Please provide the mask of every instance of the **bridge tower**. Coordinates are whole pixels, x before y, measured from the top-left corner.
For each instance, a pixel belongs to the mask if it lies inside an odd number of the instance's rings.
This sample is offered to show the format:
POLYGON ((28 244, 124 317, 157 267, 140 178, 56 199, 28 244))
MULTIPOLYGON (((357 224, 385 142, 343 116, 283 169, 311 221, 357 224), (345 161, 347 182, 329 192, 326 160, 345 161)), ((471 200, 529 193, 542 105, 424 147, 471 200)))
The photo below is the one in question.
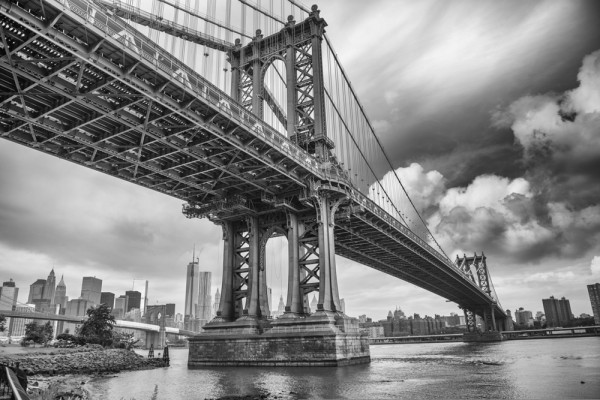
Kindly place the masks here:
MULTIPOLYGON (((338 291, 334 236, 335 216, 339 206, 348 201, 343 191, 337 191, 324 182, 311 180, 306 182, 308 189, 279 198, 263 196, 262 201, 270 206, 268 211, 257 213, 246 208, 242 199, 232 196, 199 212, 197 208, 184 210, 187 217, 207 217, 222 228, 224 245, 222 282, 220 306, 215 319, 203 327, 206 332, 190 340, 189 366, 216 365, 338 365, 370 361, 367 337, 359 333, 357 320, 343 315, 338 291), (269 314, 266 277, 265 246, 273 235, 286 236, 288 243, 288 272, 287 297, 284 315, 276 320, 268 319, 269 314), (308 294, 318 290, 318 309, 309 314, 308 294)), ((265 38, 259 29, 249 45, 241 46, 239 39, 228 54, 232 72, 231 96, 256 117, 262 118, 265 102, 286 128, 288 137, 314 157, 327 169, 333 142, 327 135, 325 116, 323 70, 321 46, 326 22, 320 17, 318 8, 314 5, 308 18, 297 24, 291 15, 282 30, 265 38), (275 102, 264 82, 266 70, 276 59, 284 62, 286 70, 287 102, 285 110, 275 102)))
MULTIPOLYGON (((465 337, 465 341, 490 341, 501 340, 501 336, 499 332, 505 330, 508 324, 505 317, 495 315, 496 302, 493 302, 488 305, 459 305, 464 311, 467 330, 465 337), (481 316, 483 325, 480 330, 477 326, 476 315, 481 316)), ((459 267, 465 275, 480 287, 483 292, 487 294, 491 299, 495 298, 489 272, 486 261, 486 256, 482 253, 479 257, 476 253, 471 257, 464 255, 462 258, 457 255, 455 265, 459 267)))

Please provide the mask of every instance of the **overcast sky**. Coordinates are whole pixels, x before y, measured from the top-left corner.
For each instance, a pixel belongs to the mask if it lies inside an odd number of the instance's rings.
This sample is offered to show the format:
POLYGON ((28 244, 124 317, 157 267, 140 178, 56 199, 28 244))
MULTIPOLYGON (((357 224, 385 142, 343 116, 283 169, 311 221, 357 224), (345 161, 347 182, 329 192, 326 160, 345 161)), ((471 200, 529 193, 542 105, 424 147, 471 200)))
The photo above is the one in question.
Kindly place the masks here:
MULTIPOLYGON (((332 0, 320 2, 321 16, 328 21, 328 33, 349 76, 412 198, 426 217, 430 228, 448 255, 485 252, 501 305, 513 311, 520 306, 534 312, 543 310, 541 300, 551 295, 570 298, 574 314, 592 313, 586 285, 600 281, 600 29, 600 3, 596 1, 365 1, 332 0)), ((54 269, 58 280, 63 273, 69 297, 79 297, 82 276, 95 276, 103 280, 103 290, 121 294, 131 288, 133 279, 148 279, 150 304, 174 302, 182 313, 185 290, 185 269, 195 244, 202 269, 213 272, 213 293, 220 284, 221 272, 220 229, 205 220, 188 220, 182 216, 180 201, 4 140, 0 140, 0 280, 14 279, 20 289, 19 301, 26 302, 29 285, 54 269)), ((407 313, 427 314, 461 312, 453 303, 396 279, 341 258, 337 259, 340 291, 350 316, 366 315, 381 320, 397 305, 407 313)), ((274 290, 276 307, 280 287, 285 288, 285 273, 270 267, 269 280, 274 290)), ((283 263, 276 245, 271 245, 266 256, 283 263)))

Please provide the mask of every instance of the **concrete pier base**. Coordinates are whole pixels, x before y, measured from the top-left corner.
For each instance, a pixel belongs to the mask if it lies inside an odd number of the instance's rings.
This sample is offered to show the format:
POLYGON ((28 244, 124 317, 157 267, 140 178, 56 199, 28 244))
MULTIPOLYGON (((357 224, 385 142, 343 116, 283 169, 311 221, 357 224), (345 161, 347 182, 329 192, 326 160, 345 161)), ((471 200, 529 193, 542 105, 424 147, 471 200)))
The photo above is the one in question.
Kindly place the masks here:
POLYGON ((189 339, 189 347, 188 368, 196 368, 206 366, 340 366, 371 362, 367 335, 360 335, 357 320, 343 315, 332 313, 319 312, 309 317, 281 318, 272 322, 256 321, 252 324, 248 321, 222 322, 214 321, 204 327, 205 333, 189 339))
POLYGON ((505 340, 505 338, 501 332, 495 331, 489 332, 468 332, 463 334, 463 342, 496 342, 505 340))

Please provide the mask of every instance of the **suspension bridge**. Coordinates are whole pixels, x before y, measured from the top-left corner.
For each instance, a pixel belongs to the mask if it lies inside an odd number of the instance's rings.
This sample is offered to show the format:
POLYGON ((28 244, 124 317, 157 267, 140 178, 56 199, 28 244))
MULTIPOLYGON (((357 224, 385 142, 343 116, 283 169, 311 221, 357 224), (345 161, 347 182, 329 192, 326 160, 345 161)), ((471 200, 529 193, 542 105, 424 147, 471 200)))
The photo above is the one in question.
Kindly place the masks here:
POLYGON ((187 218, 207 218, 223 229, 223 278, 218 316, 205 327, 205 335, 191 340, 189 365, 252 363, 336 365, 369 360, 368 345, 353 320, 341 313, 335 258, 336 254, 413 284, 458 304, 464 310, 469 331, 475 331, 475 315, 482 316, 486 331, 501 331, 506 315, 498 301, 483 254, 450 260, 436 241, 405 190, 335 52, 317 5, 309 8, 294 0, 224 1, 207 0, 205 13, 197 2, 173 0, 134 1, 70 0, 0 0, 0 137, 185 201, 182 212, 187 218), (283 317, 269 323, 264 249, 271 236, 286 236, 289 250, 286 311, 283 317), (317 312, 309 313, 308 293, 318 292, 317 312))

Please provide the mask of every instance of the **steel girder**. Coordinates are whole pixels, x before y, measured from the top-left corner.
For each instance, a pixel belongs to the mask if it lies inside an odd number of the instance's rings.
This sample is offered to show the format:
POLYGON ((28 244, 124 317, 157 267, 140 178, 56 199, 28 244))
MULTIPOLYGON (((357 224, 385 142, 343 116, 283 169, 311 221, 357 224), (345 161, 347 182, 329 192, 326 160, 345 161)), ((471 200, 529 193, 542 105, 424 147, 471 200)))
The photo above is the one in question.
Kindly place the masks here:
MULTIPOLYGON (((339 214, 348 216, 335 228, 336 253, 413 283, 471 309, 495 303, 468 276, 352 187, 345 178, 322 168, 316 160, 247 112, 243 107, 144 38, 116 17, 107 16, 86 1, 15 1, 0 0, 0 22, 3 26, 0 54, 0 136, 13 141, 187 201, 193 214, 198 207, 240 196, 247 213, 279 212, 281 206, 286 204, 297 211, 310 210, 297 199, 311 181, 331 183, 322 189, 342 192, 347 196, 349 205, 341 208, 339 214)), ((504 310, 496 309, 496 315, 504 315, 504 310)))

